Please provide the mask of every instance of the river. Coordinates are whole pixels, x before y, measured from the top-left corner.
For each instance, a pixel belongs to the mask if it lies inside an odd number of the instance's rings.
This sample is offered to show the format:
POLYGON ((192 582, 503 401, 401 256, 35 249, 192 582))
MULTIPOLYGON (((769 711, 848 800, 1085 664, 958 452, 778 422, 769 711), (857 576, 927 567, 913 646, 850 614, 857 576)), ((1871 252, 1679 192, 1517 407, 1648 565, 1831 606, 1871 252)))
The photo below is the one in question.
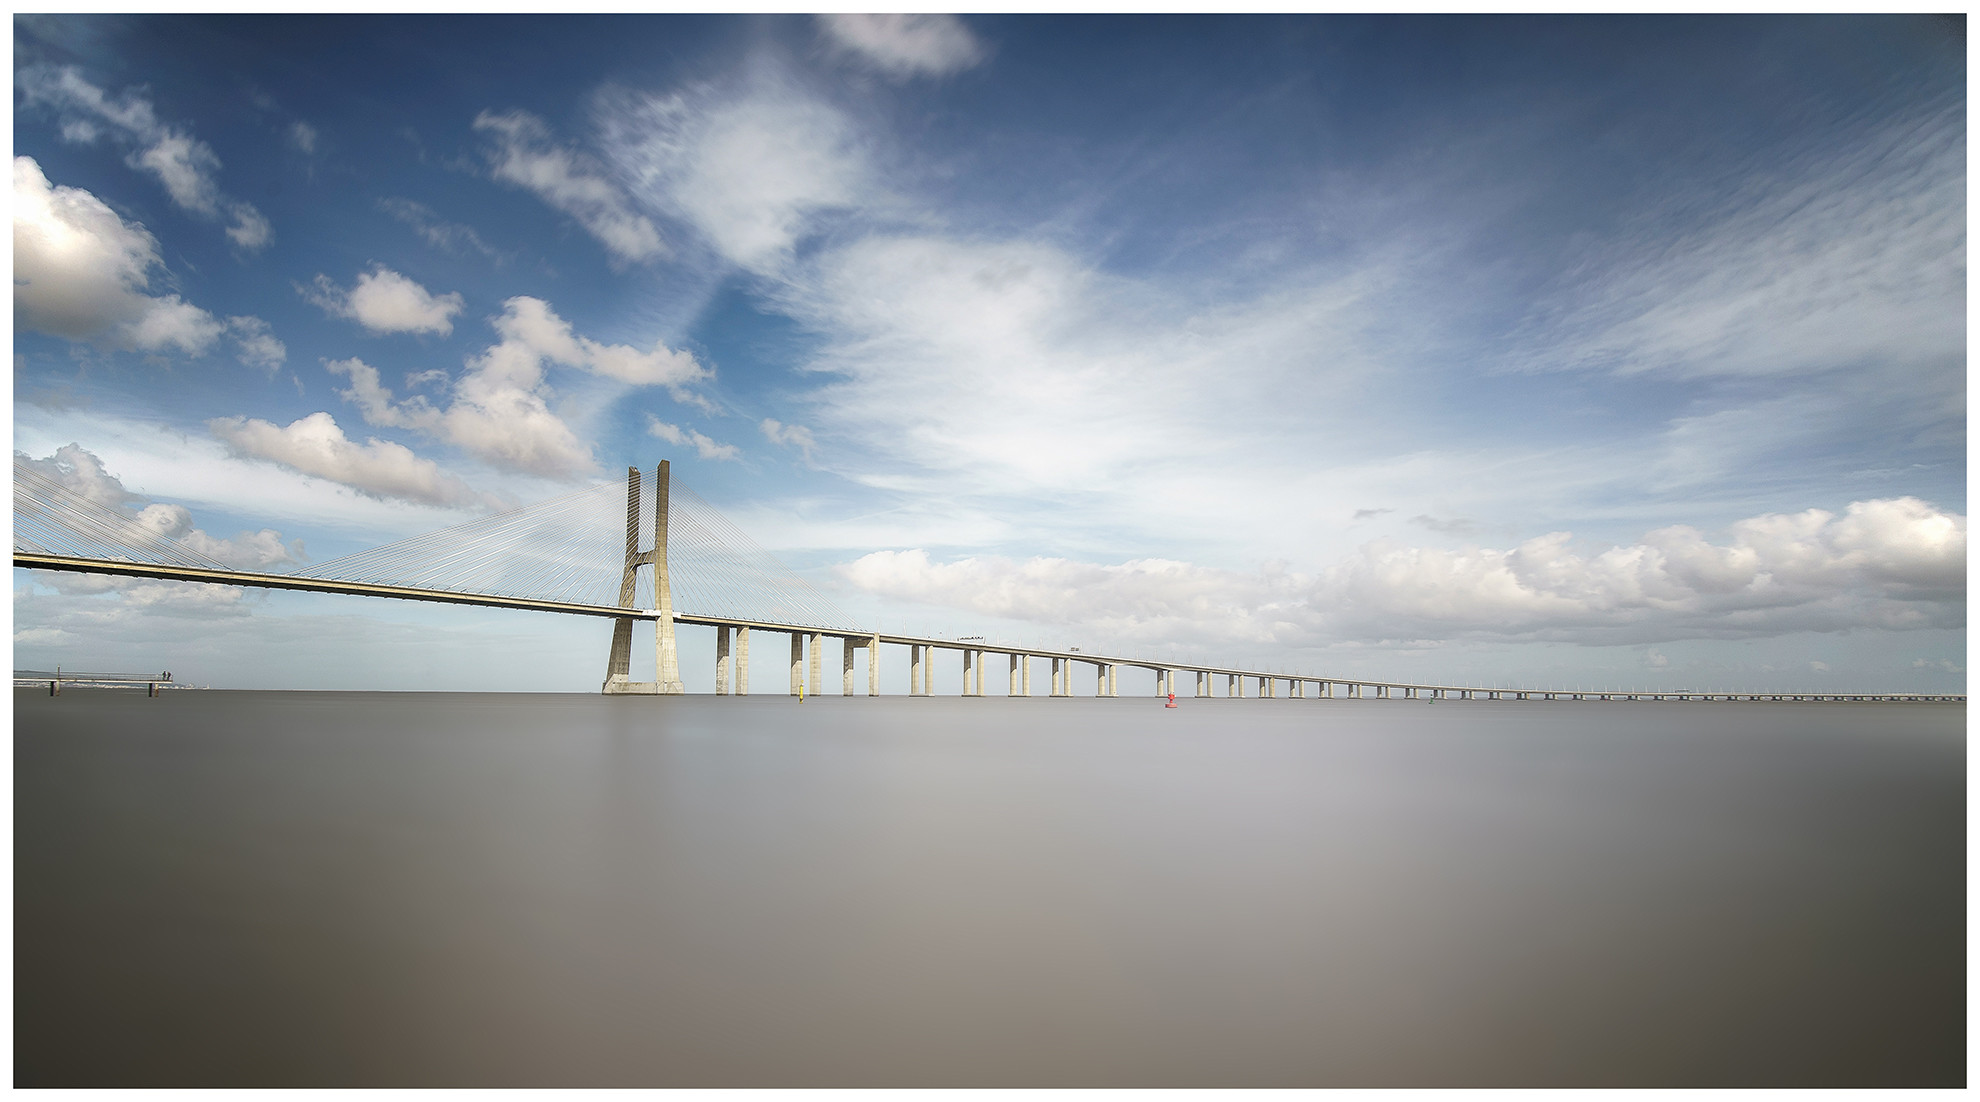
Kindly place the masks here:
POLYGON ((1965 1077, 1965 718, 1963 705, 1335 700, 1048 699, 699 697, 179 691, 15 692, 15 1060, 17 1085, 372 1086, 1957 1086, 1965 1077))

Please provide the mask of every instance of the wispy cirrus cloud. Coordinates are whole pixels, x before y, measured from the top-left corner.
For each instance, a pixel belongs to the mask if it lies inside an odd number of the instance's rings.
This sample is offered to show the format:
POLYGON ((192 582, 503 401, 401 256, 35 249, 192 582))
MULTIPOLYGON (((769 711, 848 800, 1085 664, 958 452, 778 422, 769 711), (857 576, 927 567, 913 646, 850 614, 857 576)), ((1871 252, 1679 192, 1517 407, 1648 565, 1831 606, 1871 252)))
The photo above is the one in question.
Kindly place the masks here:
POLYGON ((734 445, 721 443, 696 430, 683 428, 660 420, 649 413, 647 419, 647 430, 649 435, 681 447, 692 446, 699 457, 706 460, 733 461, 741 458, 741 450, 734 445))
POLYGON ((666 96, 615 89, 598 100, 599 136, 608 159, 642 205, 690 227, 727 262, 752 271, 775 272, 786 264, 821 215, 886 202, 886 194, 859 147, 859 133, 848 118, 776 67, 764 67, 740 82, 724 86, 698 85, 666 96))
POLYGON ((947 14, 866 14, 836 13, 817 16, 823 35, 834 48, 894 78, 947 75, 981 63, 987 51, 959 17, 947 14))
POLYGON ((27 106, 47 106, 60 114, 64 140, 86 144, 107 137, 133 147, 126 164, 157 179, 177 206, 210 218, 231 220, 225 234, 240 249, 254 253, 273 241, 272 225, 253 205, 222 193, 217 179, 222 164, 210 146, 182 128, 161 123, 151 100, 137 90, 128 89, 115 98, 85 78, 77 67, 37 65, 19 71, 15 80, 27 106))
POLYGON ((1746 166, 1714 191, 1694 186, 1648 205, 1616 234, 1591 240, 1566 266, 1571 275, 1526 319, 1521 346, 1507 362, 1520 370, 1597 370, 1625 375, 1658 374, 1682 379, 1771 376, 1850 370, 1880 372, 1949 371, 1964 355, 1965 142, 1963 109, 1957 103, 1935 103, 1899 117, 1868 121, 1786 159, 1774 154, 1746 166))
POLYGON ((476 254, 502 265, 508 258, 486 242, 472 226, 446 221, 425 205, 405 198, 389 197, 378 200, 379 209, 410 227, 424 240, 438 249, 457 255, 476 254))
POLYGON ((550 206, 571 216, 604 246, 617 263, 646 263, 666 254, 666 246, 652 221, 632 208, 623 190, 588 156, 553 142, 550 128, 540 119, 525 111, 483 112, 474 121, 474 129, 490 137, 486 157, 495 178, 532 192, 550 206))

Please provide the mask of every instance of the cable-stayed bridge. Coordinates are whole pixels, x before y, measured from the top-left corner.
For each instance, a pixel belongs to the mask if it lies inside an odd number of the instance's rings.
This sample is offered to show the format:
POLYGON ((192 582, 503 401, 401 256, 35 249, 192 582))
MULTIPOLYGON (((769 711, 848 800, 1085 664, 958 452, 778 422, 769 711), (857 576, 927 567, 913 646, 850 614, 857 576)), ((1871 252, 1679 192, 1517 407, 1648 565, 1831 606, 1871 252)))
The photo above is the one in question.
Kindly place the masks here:
POLYGON ((1178 674, 1192 674, 1195 697, 1378 698, 1825 701, 1964 701, 1964 695, 1870 693, 1824 694, 1510 688, 1327 677, 988 643, 971 637, 948 639, 886 633, 864 626, 763 550, 697 494, 671 483, 670 464, 663 461, 650 479, 630 468, 624 480, 601 483, 556 498, 282 573, 243 571, 222 563, 120 509, 103 505, 41 474, 15 458, 14 562, 17 567, 436 602, 598 617, 613 621, 603 692, 669 695, 686 692, 679 675, 676 624, 715 628, 715 694, 749 694, 749 646, 754 632, 789 636, 789 694, 822 693, 825 639, 838 642, 837 691, 854 696, 858 651, 867 652, 865 695, 878 696, 881 647, 905 647, 912 695, 934 695, 934 652, 960 652, 963 696, 988 696, 991 655, 1008 660, 1008 696, 1032 696, 1032 662, 1049 663, 1049 697, 1070 697, 1075 663, 1093 666, 1098 696, 1117 696, 1122 667, 1152 672, 1157 696, 1176 693, 1178 674), (655 681, 630 681, 633 625, 640 620, 654 623, 655 681))

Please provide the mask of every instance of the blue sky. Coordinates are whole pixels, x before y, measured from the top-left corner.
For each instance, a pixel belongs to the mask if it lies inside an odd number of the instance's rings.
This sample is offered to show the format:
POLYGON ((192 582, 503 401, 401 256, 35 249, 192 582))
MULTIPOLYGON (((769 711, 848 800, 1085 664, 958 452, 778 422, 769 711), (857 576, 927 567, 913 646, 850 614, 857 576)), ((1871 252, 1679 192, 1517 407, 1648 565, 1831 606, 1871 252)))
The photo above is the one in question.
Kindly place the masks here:
MULTIPOLYGON (((15 20, 15 448, 49 473, 247 566, 317 561, 670 459, 676 476, 857 616, 893 627, 1370 677, 1713 687, 1951 689, 1965 680, 1964 34, 1930 18, 138 18, 19 16, 15 20)), ((551 617, 15 573, 15 665, 168 667, 214 685, 588 689, 603 675, 605 628, 551 617)), ((708 640, 686 633, 683 675, 705 688, 708 640)))

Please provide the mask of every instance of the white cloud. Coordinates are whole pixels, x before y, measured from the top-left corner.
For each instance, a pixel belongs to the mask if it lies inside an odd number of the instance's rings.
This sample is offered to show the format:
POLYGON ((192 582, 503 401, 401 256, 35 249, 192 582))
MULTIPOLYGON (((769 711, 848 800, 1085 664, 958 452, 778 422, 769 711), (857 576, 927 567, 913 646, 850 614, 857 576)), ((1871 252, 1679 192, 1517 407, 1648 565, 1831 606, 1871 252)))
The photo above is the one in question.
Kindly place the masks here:
POLYGON ((1570 551, 1567 532, 1534 538, 1508 550, 1419 548, 1380 540, 1314 575, 1269 568, 1250 574, 1151 558, 1110 566, 1043 557, 1021 562, 986 556, 934 563, 923 550, 873 553, 839 569, 842 578, 862 590, 892 598, 1049 625, 1079 625, 1136 645, 1194 642, 1311 646, 1341 641, 1549 640, 1597 644, 1769 636, 1792 631, 1947 629, 1964 625, 1965 518, 1912 498, 1853 502, 1841 516, 1821 510, 1753 517, 1730 526, 1730 542, 1716 546, 1688 527, 1653 530, 1639 543, 1584 556, 1570 551))
POLYGON ((227 326, 238 347, 238 358, 243 364, 266 371, 272 376, 286 361, 286 347, 272 332, 267 323, 261 319, 249 316, 237 316, 227 319, 227 326))
POLYGON ((816 444, 814 436, 808 428, 798 425, 786 425, 774 419, 765 418, 759 425, 759 429, 767 440, 776 445, 799 448, 807 463, 811 462, 816 444))
POLYGON ((237 246, 250 252, 260 250, 273 240, 272 225, 258 210, 249 204, 237 202, 229 204, 228 211, 234 222, 225 231, 228 238, 237 246))
MULTIPOLYGON (((110 474, 98 456, 74 443, 57 448, 52 455, 37 460, 17 450, 16 461, 93 503, 120 514, 160 538, 176 541, 196 552, 239 569, 261 570, 283 563, 302 561, 305 556, 301 540, 285 542, 279 532, 266 528, 253 532, 243 531, 231 540, 215 537, 193 526, 191 511, 176 503, 151 503, 136 507, 145 497, 127 490, 118 477, 110 474)), ((76 591, 98 592, 119 589, 133 594, 133 580, 100 575, 69 575, 51 572, 48 577, 64 579, 58 585, 95 587, 76 591)))
POLYGON ((817 16, 828 38, 838 47, 891 76, 942 75, 968 68, 982 60, 984 50, 960 19, 951 14, 856 14, 838 13, 817 16))
POLYGON ((463 507, 494 504, 458 479, 443 473, 435 462, 420 457, 402 445, 373 438, 361 445, 349 440, 328 412, 318 412, 281 427, 259 419, 223 418, 208 421, 208 428, 236 455, 278 463, 300 473, 332 481, 370 495, 440 506, 463 507))
MULTIPOLYGON (((68 623, 84 626, 89 636, 96 639, 139 616, 154 615, 196 619, 248 616, 252 611, 243 588, 211 583, 170 582, 46 571, 34 572, 35 581, 69 597, 113 594, 112 603, 102 609, 75 610, 81 614, 64 618, 68 623)), ((71 635, 79 634, 59 627, 37 629, 71 635)), ((40 636, 31 642, 61 641, 40 636)), ((17 619, 25 612, 17 599, 17 619)), ((234 564, 250 570, 252 564, 234 564)))
POLYGON ((272 226, 251 204, 222 195, 216 178, 222 164, 210 146, 183 130, 159 124, 152 103, 134 90, 128 90, 116 101, 81 76, 77 67, 33 66, 19 73, 16 85, 23 91, 25 104, 52 106, 62 117, 62 135, 66 141, 89 143, 109 134, 136 147, 126 159, 130 167, 154 175, 177 206, 211 218, 229 216, 234 222, 225 232, 235 245, 252 253, 273 241, 272 226))
MULTIPOLYGON (((204 429, 190 434, 148 418, 126 418, 102 409, 54 409, 24 405, 16 408, 16 448, 38 455, 52 454, 70 441, 86 439, 109 470, 141 473, 141 481, 127 474, 131 488, 154 499, 184 503, 195 510, 215 510, 278 527, 291 526, 362 543, 379 543, 459 523, 478 511, 382 499, 327 480, 302 475, 293 469, 237 456, 204 429)), ((537 500, 564 490, 561 484, 529 479, 505 479, 498 488, 505 500, 537 500)))
POLYGON ((125 328, 130 345, 153 352, 174 349, 193 356, 203 355, 225 331, 226 326, 204 310, 182 301, 173 295, 157 301, 139 318, 125 328))
POLYGON ((644 262, 663 255, 666 251, 657 229, 648 218, 633 211, 624 193, 582 154, 550 144, 550 129, 538 118, 520 110, 498 115, 484 110, 473 122, 474 128, 491 136, 495 144, 486 153, 495 178, 523 187, 554 208, 572 216, 620 262, 644 262))
POLYGON ((339 396, 357 407, 366 423, 383 427, 431 429, 437 425, 442 413, 430 405, 425 397, 416 395, 401 403, 394 403, 393 391, 382 386, 377 369, 356 358, 338 361, 324 361, 326 369, 332 374, 348 376, 353 384, 350 388, 339 391, 339 396))
POLYGON ((693 446, 701 459, 714 460, 736 460, 740 458, 740 450, 734 445, 720 443, 693 429, 684 429, 678 426, 660 421, 648 413, 648 434, 679 446, 693 446))
POLYGON ((504 303, 504 313, 492 323, 506 344, 515 345, 559 364, 580 369, 635 386, 666 386, 675 390, 710 379, 713 374, 699 364, 691 352, 670 350, 661 341, 645 352, 627 345, 608 345, 573 333, 570 324, 555 313, 546 301, 527 296, 515 296, 504 303))
POLYGON ((464 308, 464 299, 455 291, 435 296, 415 281, 382 265, 375 265, 371 271, 359 273, 355 286, 346 291, 319 273, 312 288, 297 287, 303 297, 329 314, 354 320, 371 333, 433 333, 445 336, 452 332, 452 318, 464 308))
POLYGON ((50 456, 37 460, 20 451, 14 452, 16 462, 24 464, 37 473, 91 502, 112 509, 120 509, 132 503, 144 500, 143 496, 126 490, 118 478, 108 473, 99 457, 74 442, 57 448, 50 456))
POLYGON ((192 356, 204 355, 222 335, 232 330, 240 342, 243 362, 263 368, 280 363, 283 350, 260 319, 240 316, 224 322, 173 294, 148 296, 151 269, 161 266, 156 239, 140 225, 125 222, 97 197, 82 189, 52 185, 32 158, 18 157, 14 164, 14 288, 16 325, 69 340, 100 340, 113 346, 149 352, 177 351, 192 356))
POLYGON ((288 134, 290 145, 306 155, 311 155, 315 153, 319 136, 315 128, 302 121, 297 121, 291 124, 288 134))
POLYGON ((621 94, 600 100, 600 133, 609 156, 643 203, 691 225, 728 261, 756 271, 773 271, 785 265, 820 213, 874 203, 882 197, 850 124, 840 112, 770 73, 735 93, 705 87, 672 96, 621 94))
POLYGON ((500 468, 561 480, 594 470, 592 452, 548 405, 556 393, 545 381, 546 362, 635 386, 666 386, 681 401, 696 397, 686 387, 713 377, 689 352, 671 350, 658 342, 649 350, 603 343, 578 334, 545 301, 520 295, 504 303, 504 312, 492 322, 501 340, 468 361, 468 370, 453 385, 449 404, 441 409, 419 394, 397 402, 374 368, 358 360, 326 362, 329 371, 350 377, 352 386, 339 393, 358 407, 369 424, 416 429, 455 445, 500 468))
POLYGON ((220 166, 220 162, 209 146, 181 133, 166 132, 159 135, 151 146, 131 155, 132 165, 150 172, 160 180, 175 203, 184 208, 210 215, 218 215, 218 188, 213 176, 220 166))

